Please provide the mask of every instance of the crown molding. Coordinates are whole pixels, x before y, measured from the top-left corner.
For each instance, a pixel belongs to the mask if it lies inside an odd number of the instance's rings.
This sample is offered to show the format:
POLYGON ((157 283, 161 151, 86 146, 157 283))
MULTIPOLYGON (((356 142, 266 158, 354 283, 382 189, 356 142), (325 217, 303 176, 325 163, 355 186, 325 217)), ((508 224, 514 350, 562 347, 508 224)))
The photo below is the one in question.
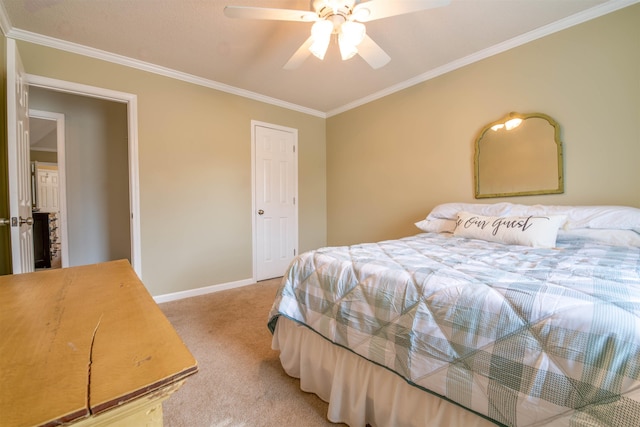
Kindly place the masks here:
POLYGON ((30 151, 47 152, 57 152, 57 149, 55 148, 39 147, 35 146, 31 146, 30 149, 30 151))
MULTIPOLYGON (((23 41, 97 59, 156 74, 224 92, 287 109, 322 118, 326 118, 326 114, 320 111, 291 103, 239 88, 164 67, 138 60, 78 44, 19 29, 11 28, 4 34, 13 39, 23 41)), ((0 8, 0 25, 2 22, 2 15, 4 11, 0 8)))
POLYGON ((327 118, 337 115, 418 84, 463 67, 517 47, 541 38, 591 20, 640 2, 640 0, 612 0, 542 27, 454 61, 405 81, 382 90, 326 113, 327 118))

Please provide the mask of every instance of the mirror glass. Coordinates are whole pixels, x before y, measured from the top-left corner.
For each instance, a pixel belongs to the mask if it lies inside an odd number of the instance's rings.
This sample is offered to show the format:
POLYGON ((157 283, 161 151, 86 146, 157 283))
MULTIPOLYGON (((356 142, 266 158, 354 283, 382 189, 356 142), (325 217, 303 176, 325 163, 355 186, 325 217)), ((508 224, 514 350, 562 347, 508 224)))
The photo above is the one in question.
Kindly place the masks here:
POLYGON ((562 193, 564 189, 563 174, 562 147, 559 124, 550 117, 541 113, 523 114, 512 113, 484 127, 476 139, 474 164, 475 168, 475 198, 481 198, 549 194, 562 193))

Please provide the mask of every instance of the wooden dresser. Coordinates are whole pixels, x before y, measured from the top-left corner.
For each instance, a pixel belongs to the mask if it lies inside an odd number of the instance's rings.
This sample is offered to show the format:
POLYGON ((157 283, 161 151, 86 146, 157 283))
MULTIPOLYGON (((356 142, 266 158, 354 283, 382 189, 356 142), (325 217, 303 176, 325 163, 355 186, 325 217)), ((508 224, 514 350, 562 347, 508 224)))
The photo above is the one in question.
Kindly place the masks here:
POLYGON ((127 261, 123 260, 92 265, 0 277, 0 426, 53 426, 67 423, 76 426, 162 426, 162 402, 181 386, 187 377, 197 372, 196 361, 154 301, 127 261))

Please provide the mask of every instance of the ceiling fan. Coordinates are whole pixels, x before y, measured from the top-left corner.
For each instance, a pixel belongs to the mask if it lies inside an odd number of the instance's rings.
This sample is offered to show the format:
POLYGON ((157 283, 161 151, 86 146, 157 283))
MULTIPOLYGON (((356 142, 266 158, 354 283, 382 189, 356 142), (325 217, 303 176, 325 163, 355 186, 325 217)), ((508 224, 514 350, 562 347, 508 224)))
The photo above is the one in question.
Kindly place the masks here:
POLYGON ((311 54, 323 60, 332 36, 336 34, 342 59, 346 60, 358 54, 375 70, 389 63, 390 58, 384 50, 367 35, 364 23, 375 20, 447 5, 451 0, 371 0, 367 1, 353 0, 310 0, 312 11, 239 6, 225 6, 224 12, 227 17, 234 18, 290 21, 313 23, 310 36, 285 64, 284 69, 296 69, 311 54))

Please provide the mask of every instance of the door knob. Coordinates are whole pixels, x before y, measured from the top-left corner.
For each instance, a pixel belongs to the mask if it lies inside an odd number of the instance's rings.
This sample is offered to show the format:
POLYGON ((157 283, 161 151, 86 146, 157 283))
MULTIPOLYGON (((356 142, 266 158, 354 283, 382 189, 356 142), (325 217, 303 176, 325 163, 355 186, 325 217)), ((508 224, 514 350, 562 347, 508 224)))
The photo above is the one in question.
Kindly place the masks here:
POLYGON ((21 225, 25 224, 29 225, 33 225, 33 218, 31 217, 29 217, 25 219, 21 217, 19 219, 19 224, 21 225))
POLYGON ((10 225, 11 222, 10 219, 4 218, 0 218, 0 226, 3 225, 10 225))
POLYGON ((264 213, 264 210, 260 209, 259 211, 258 209, 258 214, 261 215, 265 214, 264 213))

